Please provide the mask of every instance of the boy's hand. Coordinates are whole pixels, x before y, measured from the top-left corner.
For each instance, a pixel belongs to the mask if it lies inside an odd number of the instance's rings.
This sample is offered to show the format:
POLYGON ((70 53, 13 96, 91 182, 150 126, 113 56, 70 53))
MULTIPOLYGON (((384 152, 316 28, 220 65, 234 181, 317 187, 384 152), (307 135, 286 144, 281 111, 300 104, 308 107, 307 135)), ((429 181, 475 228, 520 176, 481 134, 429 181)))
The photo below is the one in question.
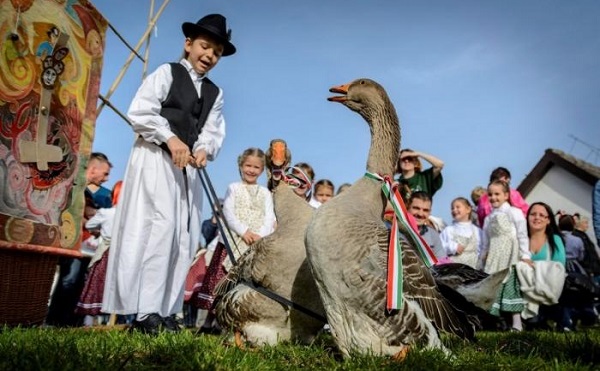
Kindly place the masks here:
POLYGON ((166 143, 171 153, 172 160, 174 165, 180 169, 184 168, 188 164, 190 160, 190 152, 188 146, 180 140, 177 136, 174 136, 168 139, 166 143))
POLYGON ((200 149, 195 152, 193 157, 191 157, 190 164, 195 167, 198 168, 206 167, 207 161, 207 155, 205 150, 204 149, 200 149))

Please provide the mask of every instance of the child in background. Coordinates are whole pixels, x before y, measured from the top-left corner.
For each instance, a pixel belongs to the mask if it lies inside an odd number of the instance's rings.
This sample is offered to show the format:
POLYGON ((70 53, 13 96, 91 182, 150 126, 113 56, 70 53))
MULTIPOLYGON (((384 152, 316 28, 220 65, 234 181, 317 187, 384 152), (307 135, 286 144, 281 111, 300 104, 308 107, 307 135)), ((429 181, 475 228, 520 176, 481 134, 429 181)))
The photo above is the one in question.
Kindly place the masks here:
POLYGON ((342 192, 350 187, 352 185, 349 183, 344 183, 340 185, 337 190, 336 195, 338 195, 342 192))
MULTIPOLYGON (((508 184, 501 180, 494 180, 488 186, 488 198, 493 210, 485 219, 483 229, 487 243, 482 252, 480 258, 483 269, 486 273, 491 274, 509 268, 514 271, 513 265, 522 260, 531 265, 532 264, 529 248, 529 240, 527 230, 527 223, 522 211, 510 205, 510 190, 508 184)), ((524 307, 524 302, 520 293, 520 288, 516 274, 511 274, 509 280, 503 284, 496 302, 492 308, 492 314, 506 316, 510 321, 512 328, 516 331, 521 331, 523 327, 520 314, 524 307)))
MULTIPOLYGON (((483 225, 486 216, 491 212, 493 207, 488 198, 488 193, 483 193, 478 201, 477 208, 477 212, 479 223, 479 225, 483 225)), ((524 217, 526 216, 529 207, 527 203, 516 189, 509 188, 509 191, 511 206, 515 207, 521 210, 524 217)), ((503 167, 498 167, 491 172, 490 179, 490 183, 498 180, 506 183, 508 187, 510 187, 511 175, 508 169, 503 167)))
MULTIPOLYGON (((275 223, 275 217, 271 192, 265 187, 258 184, 258 179, 264 170, 265 162, 265 154, 260 148, 248 148, 238 158, 238 165, 241 178, 241 182, 236 182, 229 185, 223 203, 223 215, 232 233, 227 238, 236 260, 249 249, 252 244, 273 232, 275 223)), ((194 303, 197 308, 211 310, 214 299, 213 291, 216 285, 231 267, 232 263, 228 256, 222 237, 213 255, 202 285, 194 303)), ((212 310, 207 316, 205 321, 200 330, 201 332, 216 333, 214 324, 215 316, 212 310)))
POLYGON ((530 257, 529 244, 527 232, 527 223, 521 210, 510 205, 510 196, 508 183, 498 180, 490 183, 488 187, 488 195, 489 201, 492 207, 492 212, 486 217, 483 228, 487 242, 483 250, 481 255, 484 271, 489 274, 508 268, 520 260, 531 261, 530 257))
POLYGON ((451 212, 453 219, 453 223, 443 229, 440 235, 441 242, 448 256, 452 262, 466 264, 476 269, 479 254, 485 242, 482 230, 472 223, 472 218, 473 210, 467 199, 463 197, 458 197, 451 202, 451 212))
POLYGON ((309 203, 312 207, 317 208, 332 198, 333 198, 334 194, 335 186, 330 180, 326 179, 321 179, 315 183, 314 187, 313 196, 309 203))
POLYGON ((481 186, 477 186, 472 190, 471 195, 471 199, 473 203, 475 212, 473 212, 471 217, 472 221, 476 226, 481 227, 482 227, 482 223, 480 223, 477 213, 479 201, 483 195, 487 193, 487 190, 483 187, 481 186))
POLYGON ((114 217, 122 185, 122 181, 118 181, 114 185, 111 196, 113 206, 109 208, 102 208, 98 209, 94 216, 86 222, 85 227, 89 230, 99 230, 100 236, 100 241, 96 250, 88 266, 88 271, 84 288, 79 299, 74 313, 85 315, 84 320, 84 326, 93 326, 93 317, 101 314, 103 294, 105 283, 114 217))
POLYGON ((294 192, 299 196, 304 198, 308 203, 311 200, 312 182, 315 176, 315 173, 313 169, 309 164, 302 162, 295 164, 291 169, 291 176, 298 180, 298 186, 294 187, 294 192))
POLYGON ((488 192, 487 191, 484 187, 480 186, 475 186, 477 187, 474 187, 471 193, 471 199, 476 210, 479 203, 479 201, 484 194, 488 192))

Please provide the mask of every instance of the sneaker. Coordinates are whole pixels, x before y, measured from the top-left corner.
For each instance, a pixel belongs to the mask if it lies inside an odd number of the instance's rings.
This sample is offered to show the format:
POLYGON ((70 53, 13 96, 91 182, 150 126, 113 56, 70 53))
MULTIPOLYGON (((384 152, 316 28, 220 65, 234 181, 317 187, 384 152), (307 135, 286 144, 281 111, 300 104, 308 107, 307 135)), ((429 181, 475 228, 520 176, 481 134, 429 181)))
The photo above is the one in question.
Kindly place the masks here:
POLYGON ((153 313, 148 315, 145 319, 140 321, 134 320, 132 324, 132 329, 139 331, 143 333, 153 335, 157 335, 161 329, 163 325, 163 320, 157 313, 153 313))
POLYGON ((175 315, 171 315, 173 316, 164 317, 162 318, 164 330, 168 332, 179 332, 181 331, 181 327, 179 323, 175 317, 175 315))

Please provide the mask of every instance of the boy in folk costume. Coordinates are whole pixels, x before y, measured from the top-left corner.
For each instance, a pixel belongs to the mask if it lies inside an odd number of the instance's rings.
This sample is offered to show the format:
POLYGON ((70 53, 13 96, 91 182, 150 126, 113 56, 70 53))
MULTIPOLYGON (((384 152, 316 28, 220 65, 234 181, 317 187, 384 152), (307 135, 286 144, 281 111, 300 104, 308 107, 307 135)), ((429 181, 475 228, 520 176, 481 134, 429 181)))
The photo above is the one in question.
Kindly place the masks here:
POLYGON ((117 207, 102 310, 109 313, 126 314, 137 313, 134 328, 146 333, 155 334, 162 330, 179 331, 174 315, 182 310, 185 278, 195 254, 200 235, 202 191, 197 169, 206 166, 207 160, 213 160, 219 151, 225 136, 225 123, 222 113, 224 92, 207 78, 207 73, 217 64, 221 57, 234 54, 236 50, 230 40, 230 32, 226 27, 226 18, 218 14, 210 14, 195 23, 183 22, 182 29, 185 36, 183 57, 179 63, 163 64, 144 80, 132 102, 128 114, 134 130, 138 135, 132 150, 124 180, 122 200, 117 207))

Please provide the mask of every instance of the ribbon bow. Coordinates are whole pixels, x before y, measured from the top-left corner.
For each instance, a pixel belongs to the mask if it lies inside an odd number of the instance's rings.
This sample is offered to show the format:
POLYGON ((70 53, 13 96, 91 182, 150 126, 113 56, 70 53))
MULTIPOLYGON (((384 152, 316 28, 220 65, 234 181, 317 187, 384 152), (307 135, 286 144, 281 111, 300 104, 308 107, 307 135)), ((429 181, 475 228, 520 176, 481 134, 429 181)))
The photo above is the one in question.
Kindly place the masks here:
POLYGON ((415 221, 409 215, 405 205, 398 191, 397 186, 393 182, 390 176, 386 175, 382 177, 381 175, 367 172, 365 177, 383 182, 382 186, 382 190, 387 199, 389 200, 394 212, 390 234, 390 241, 388 251, 388 263, 386 299, 386 308, 389 310, 402 308, 402 292, 403 288, 402 263, 402 252, 399 239, 400 235, 400 228, 402 228, 406 238, 413 243, 419 255, 428 268, 435 264, 437 260, 431 249, 418 233, 415 221))

